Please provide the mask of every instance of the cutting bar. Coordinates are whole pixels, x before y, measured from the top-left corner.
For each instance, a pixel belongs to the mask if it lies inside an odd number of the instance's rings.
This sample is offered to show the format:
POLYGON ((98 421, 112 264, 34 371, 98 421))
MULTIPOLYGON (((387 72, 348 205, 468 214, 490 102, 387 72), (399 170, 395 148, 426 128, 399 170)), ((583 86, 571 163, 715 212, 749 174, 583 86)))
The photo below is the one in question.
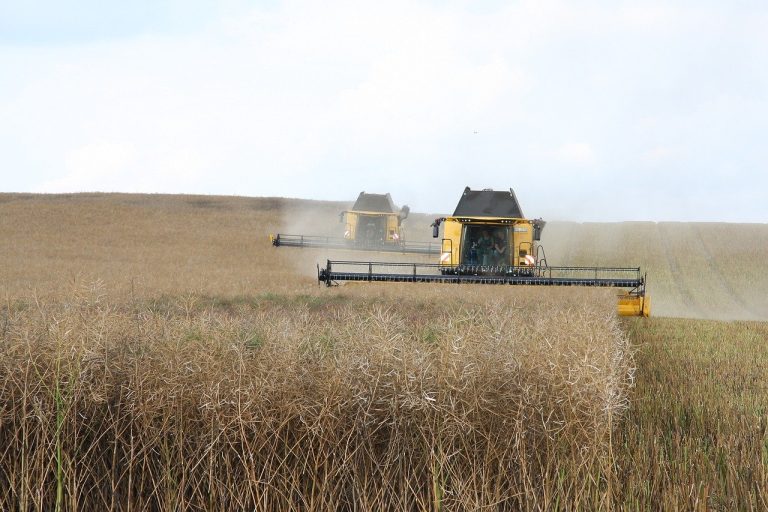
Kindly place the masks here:
POLYGON ((639 289, 644 288, 645 278, 640 272, 640 268, 606 267, 570 267, 462 266, 448 266, 436 264, 345 261, 334 261, 328 260, 325 268, 318 268, 318 281, 331 285, 340 281, 447 283, 530 285, 537 286, 572 286, 609 287, 639 289))
POLYGON ((436 255, 440 254, 440 244, 427 242, 398 241, 390 242, 379 242, 356 240, 351 240, 339 237, 308 235, 275 234, 270 236, 272 245, 278 247, 326 248, 347 250, 362 251, 389 252, 407 254, 425 254, 436 255))

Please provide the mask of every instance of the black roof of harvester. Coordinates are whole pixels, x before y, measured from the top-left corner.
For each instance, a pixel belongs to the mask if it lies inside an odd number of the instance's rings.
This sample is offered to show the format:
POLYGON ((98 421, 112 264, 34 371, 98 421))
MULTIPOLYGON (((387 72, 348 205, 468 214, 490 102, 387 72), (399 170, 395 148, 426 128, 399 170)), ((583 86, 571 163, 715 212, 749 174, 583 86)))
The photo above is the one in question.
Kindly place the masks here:
POLYGON ((474 191, 466 187, 453 215, 455 217, 489 217, 512 218, 524 218, 523 214, 514 192, 511 188, 507 191, 495 191, 488 189, 474 191))
POLYGON ((353 211, 364 211, 386 213, 397 213, 397 209, 389 193, 383 194, 374 194, 361 192, 358 197, 352 208, 353 211))

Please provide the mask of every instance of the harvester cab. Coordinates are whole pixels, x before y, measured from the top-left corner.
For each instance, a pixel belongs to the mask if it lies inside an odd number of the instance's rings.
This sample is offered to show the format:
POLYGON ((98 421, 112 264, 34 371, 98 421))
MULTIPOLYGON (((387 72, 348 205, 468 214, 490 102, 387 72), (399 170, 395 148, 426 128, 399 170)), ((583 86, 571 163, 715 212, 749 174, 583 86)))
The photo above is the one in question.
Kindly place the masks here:
POLYGON ((408 206, 404 206, 399 212, 389 193, 383 194, 374 194, 361 192, 353 206, 350 210, 341 212, 340 217, 341 222, 345 223, 344 238, 359 246, 372 246, 388 244, 398 244, 405 241, 402 222, 407 217, 410 210, 408 206))
POLYGON ((539 244, 545 223, 542 219, 525 219, 513 190, 500 192, 487 189, 474 191, 466 187, 452 216, 439 218, 432 224, 434 238, 439 238, 441 225, 444 232, 439 247, 439 261, 433 264, 360 261, 328 261, 325 268, 318 268, 318 279, 330 285, 338 281, 421 282, 555 286, 583 286, 620 288, 617 311, 621 316, 650 316, 650 301, 645 292, 646 276, 642 274, 639 267, 568 267, 548 265, 543 249, 539 244))
POLYGON ((434 238, 439 238, 439 227, 443 225, 443 236, 441 246, 440 264, 447 268, 468 273, 496 273, 510 270, 530 274, 533 267, 546 262, 542 248, 538 245, 545 223, 542 219, 529 220, 525 218, 513 190, 507 192, 488 190, 474 191, 466 187, 452 217, 437 218, 432 225, 434 238))

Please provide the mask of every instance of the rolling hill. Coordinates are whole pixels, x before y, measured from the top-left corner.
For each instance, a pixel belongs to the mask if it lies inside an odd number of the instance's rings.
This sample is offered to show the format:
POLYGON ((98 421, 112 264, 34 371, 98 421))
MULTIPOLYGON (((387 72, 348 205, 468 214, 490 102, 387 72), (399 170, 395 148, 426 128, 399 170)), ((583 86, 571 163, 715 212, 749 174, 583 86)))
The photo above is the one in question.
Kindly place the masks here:
MULTIPOLYGON (((191 289, 199 292, 241 294, 257 288, 315 286, 315 265, 329 257, 340 258, 339 252, 271 248, 268 233, 339 234, 338 212, 350 204, 276 198, 93 193, 53 195, 0 194, 0 288, 7 293, 20 291, 50 293, 66 290, 74 280, 100 279, 114 288, 170 293, 191 289)), ((768 224, 682 223, 671 222, 579 223, 549 221, 542 239, 549 265, 596 265, 641 266, 647 273, 655 316, 719 319, 768 319, 768 224)), ((414 213, 404 222, 408 238, 414 240, 431 240, 430 222, 436 215, 414 213)), ((362 259, 371 255, 347 254, 343 256, 362 259)))

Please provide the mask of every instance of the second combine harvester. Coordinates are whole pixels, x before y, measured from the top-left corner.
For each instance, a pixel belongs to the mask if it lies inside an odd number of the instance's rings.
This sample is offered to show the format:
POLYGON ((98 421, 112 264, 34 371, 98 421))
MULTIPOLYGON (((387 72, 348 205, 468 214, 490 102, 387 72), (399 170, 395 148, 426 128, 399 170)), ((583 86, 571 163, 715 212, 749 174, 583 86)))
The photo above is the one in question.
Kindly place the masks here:
POLYGON ((482 190, 474 191, 466 187, 452 216, 436 219, 433 225, 433 237, 438 238, 441 224, 443 229, 438 262, 433 264, 362 261, 327 261, 325 268, 318 268, 318 279, 328 285, 341 281, 420 282, 562 286, 614 287, 623 289, 618 298, 618 313, 623 316, 650 316, 650 299, 645 293, 646 276, 642 274, 639 267, 600 267, 548 266, 544 251, 539 242, 545 223, 542 219, 525 219, 513 190, 505 191, 482 190))
POLYGON ((305 235, 282 234, 270 235, 271 244, 277 247, 329 248, 336 249, 419 254, 438 254, 439 246, 435 243, 406 241, 402 221, 407 218, 409 211, 408 205, 398 211, 389 193, 383 194, 376 194, 361 192, 351 209, 343 211, 339 214, 340 223, 344 225, 343 237, 337 236, 305 235))

